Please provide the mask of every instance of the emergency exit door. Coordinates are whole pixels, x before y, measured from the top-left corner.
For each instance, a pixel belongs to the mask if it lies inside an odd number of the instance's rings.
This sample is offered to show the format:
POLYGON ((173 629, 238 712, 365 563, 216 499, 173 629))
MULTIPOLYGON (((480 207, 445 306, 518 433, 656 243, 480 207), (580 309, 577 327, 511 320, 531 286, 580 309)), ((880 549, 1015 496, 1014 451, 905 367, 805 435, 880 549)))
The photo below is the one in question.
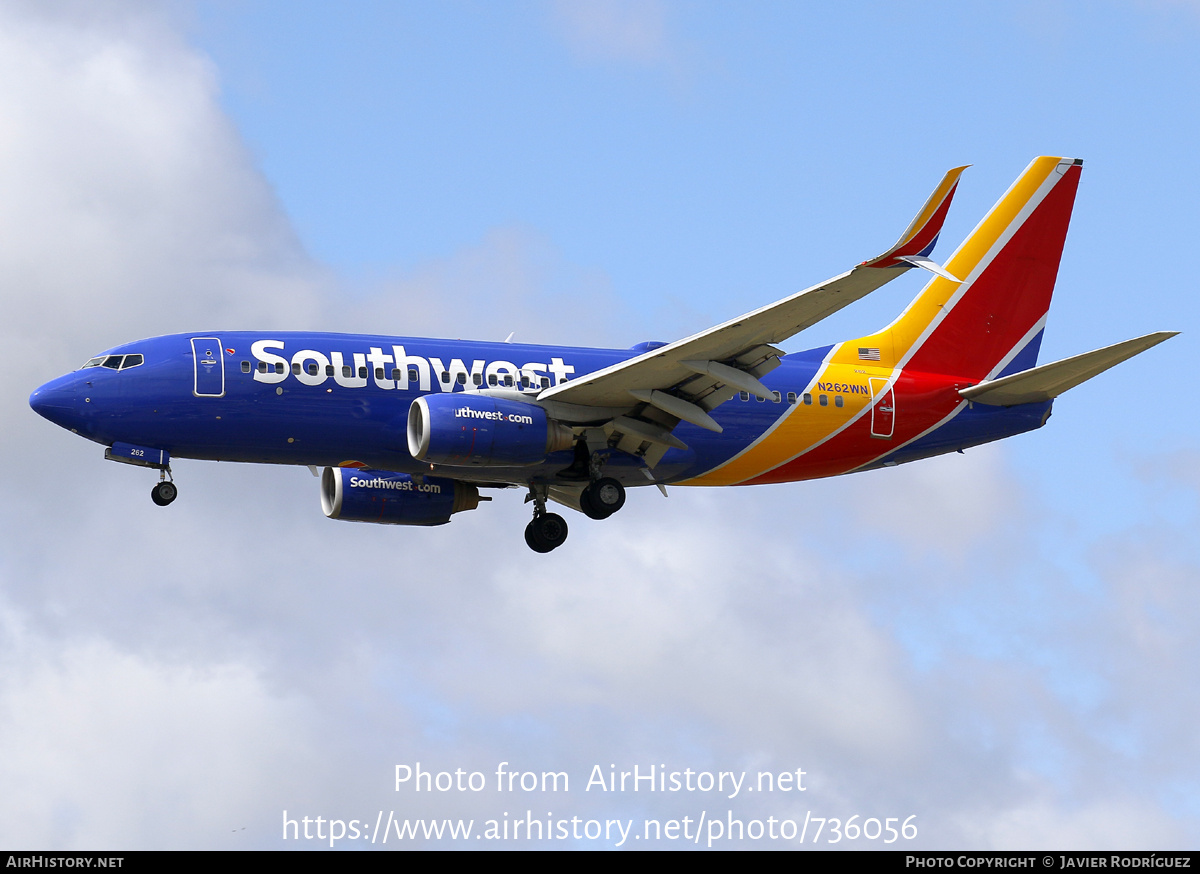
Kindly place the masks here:
POLYGON ((894 389, 890 384, 890 380, 882 378, 872 378, 868 380, 873 400, 873 404, 871 412, 871 436, 880 439, 891 439, 894 433, 895 417, 895 402, 894 389))

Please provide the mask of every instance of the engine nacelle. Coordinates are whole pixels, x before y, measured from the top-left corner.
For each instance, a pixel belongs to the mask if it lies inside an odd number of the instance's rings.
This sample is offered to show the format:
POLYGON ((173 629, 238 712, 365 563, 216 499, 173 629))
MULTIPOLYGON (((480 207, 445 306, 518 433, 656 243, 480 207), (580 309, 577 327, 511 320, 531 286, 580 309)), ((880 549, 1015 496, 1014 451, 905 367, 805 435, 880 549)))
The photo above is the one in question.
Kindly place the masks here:
POLYGON ((418 480, 408 474, 387 471, 346 468, 324 468, 321 485, 322 509, 327 517, 348 521, 406 525, 429 526, 446 524, 453 513, 475 509, 480 501, 478 489, 473 485, 442 478, 422 477, 418 480))
POLYGON ((407 437, 410 453, 418 460, 457 466, 530 465, 542 462, 549 453, 572 448, 574 435, 570 428, 549 419, 542 408, 534 404, 476 394, 448 393, 420 397, 411 404, 408 418, 407 437))

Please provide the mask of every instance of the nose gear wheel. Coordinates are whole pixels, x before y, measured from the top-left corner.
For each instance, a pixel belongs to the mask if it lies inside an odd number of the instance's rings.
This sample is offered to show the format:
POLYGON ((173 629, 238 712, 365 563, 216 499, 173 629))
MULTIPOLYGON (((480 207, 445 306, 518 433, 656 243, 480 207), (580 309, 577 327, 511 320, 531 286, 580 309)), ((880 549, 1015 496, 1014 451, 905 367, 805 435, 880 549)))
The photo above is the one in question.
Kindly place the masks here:
POLYGON ((174 483, 168 480, 163 480, 156 484, 152 489, 151 496, 154 503, 159 506, 167 506, 175 500, 178 494, 178 490, 174 483))

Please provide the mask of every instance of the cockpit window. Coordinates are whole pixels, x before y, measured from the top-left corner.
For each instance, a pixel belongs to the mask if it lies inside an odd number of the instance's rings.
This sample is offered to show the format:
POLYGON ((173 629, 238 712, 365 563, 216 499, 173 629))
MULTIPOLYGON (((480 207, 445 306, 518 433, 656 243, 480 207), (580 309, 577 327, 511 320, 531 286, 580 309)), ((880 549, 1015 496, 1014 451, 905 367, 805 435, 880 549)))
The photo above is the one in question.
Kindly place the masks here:
POLYGON ((138 366, 144 363, 144 358, 142 354, 130 354, 128 355, 115 355, 99 356, 91 359, 80 369, 84 369, 101 366, 114 370, 123 370, 138 366))

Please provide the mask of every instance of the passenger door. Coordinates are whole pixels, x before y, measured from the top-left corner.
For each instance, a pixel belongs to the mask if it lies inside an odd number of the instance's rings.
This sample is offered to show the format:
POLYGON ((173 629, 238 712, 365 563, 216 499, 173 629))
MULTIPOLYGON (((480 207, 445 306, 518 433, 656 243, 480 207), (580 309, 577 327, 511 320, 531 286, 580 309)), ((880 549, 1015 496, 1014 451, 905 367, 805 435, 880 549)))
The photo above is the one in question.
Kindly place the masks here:
POLYGON ((220 338, 191 338, 194 367, 194 395, 198 397, 223 397, 225 393, 224 366, 224 353, 220 338))

